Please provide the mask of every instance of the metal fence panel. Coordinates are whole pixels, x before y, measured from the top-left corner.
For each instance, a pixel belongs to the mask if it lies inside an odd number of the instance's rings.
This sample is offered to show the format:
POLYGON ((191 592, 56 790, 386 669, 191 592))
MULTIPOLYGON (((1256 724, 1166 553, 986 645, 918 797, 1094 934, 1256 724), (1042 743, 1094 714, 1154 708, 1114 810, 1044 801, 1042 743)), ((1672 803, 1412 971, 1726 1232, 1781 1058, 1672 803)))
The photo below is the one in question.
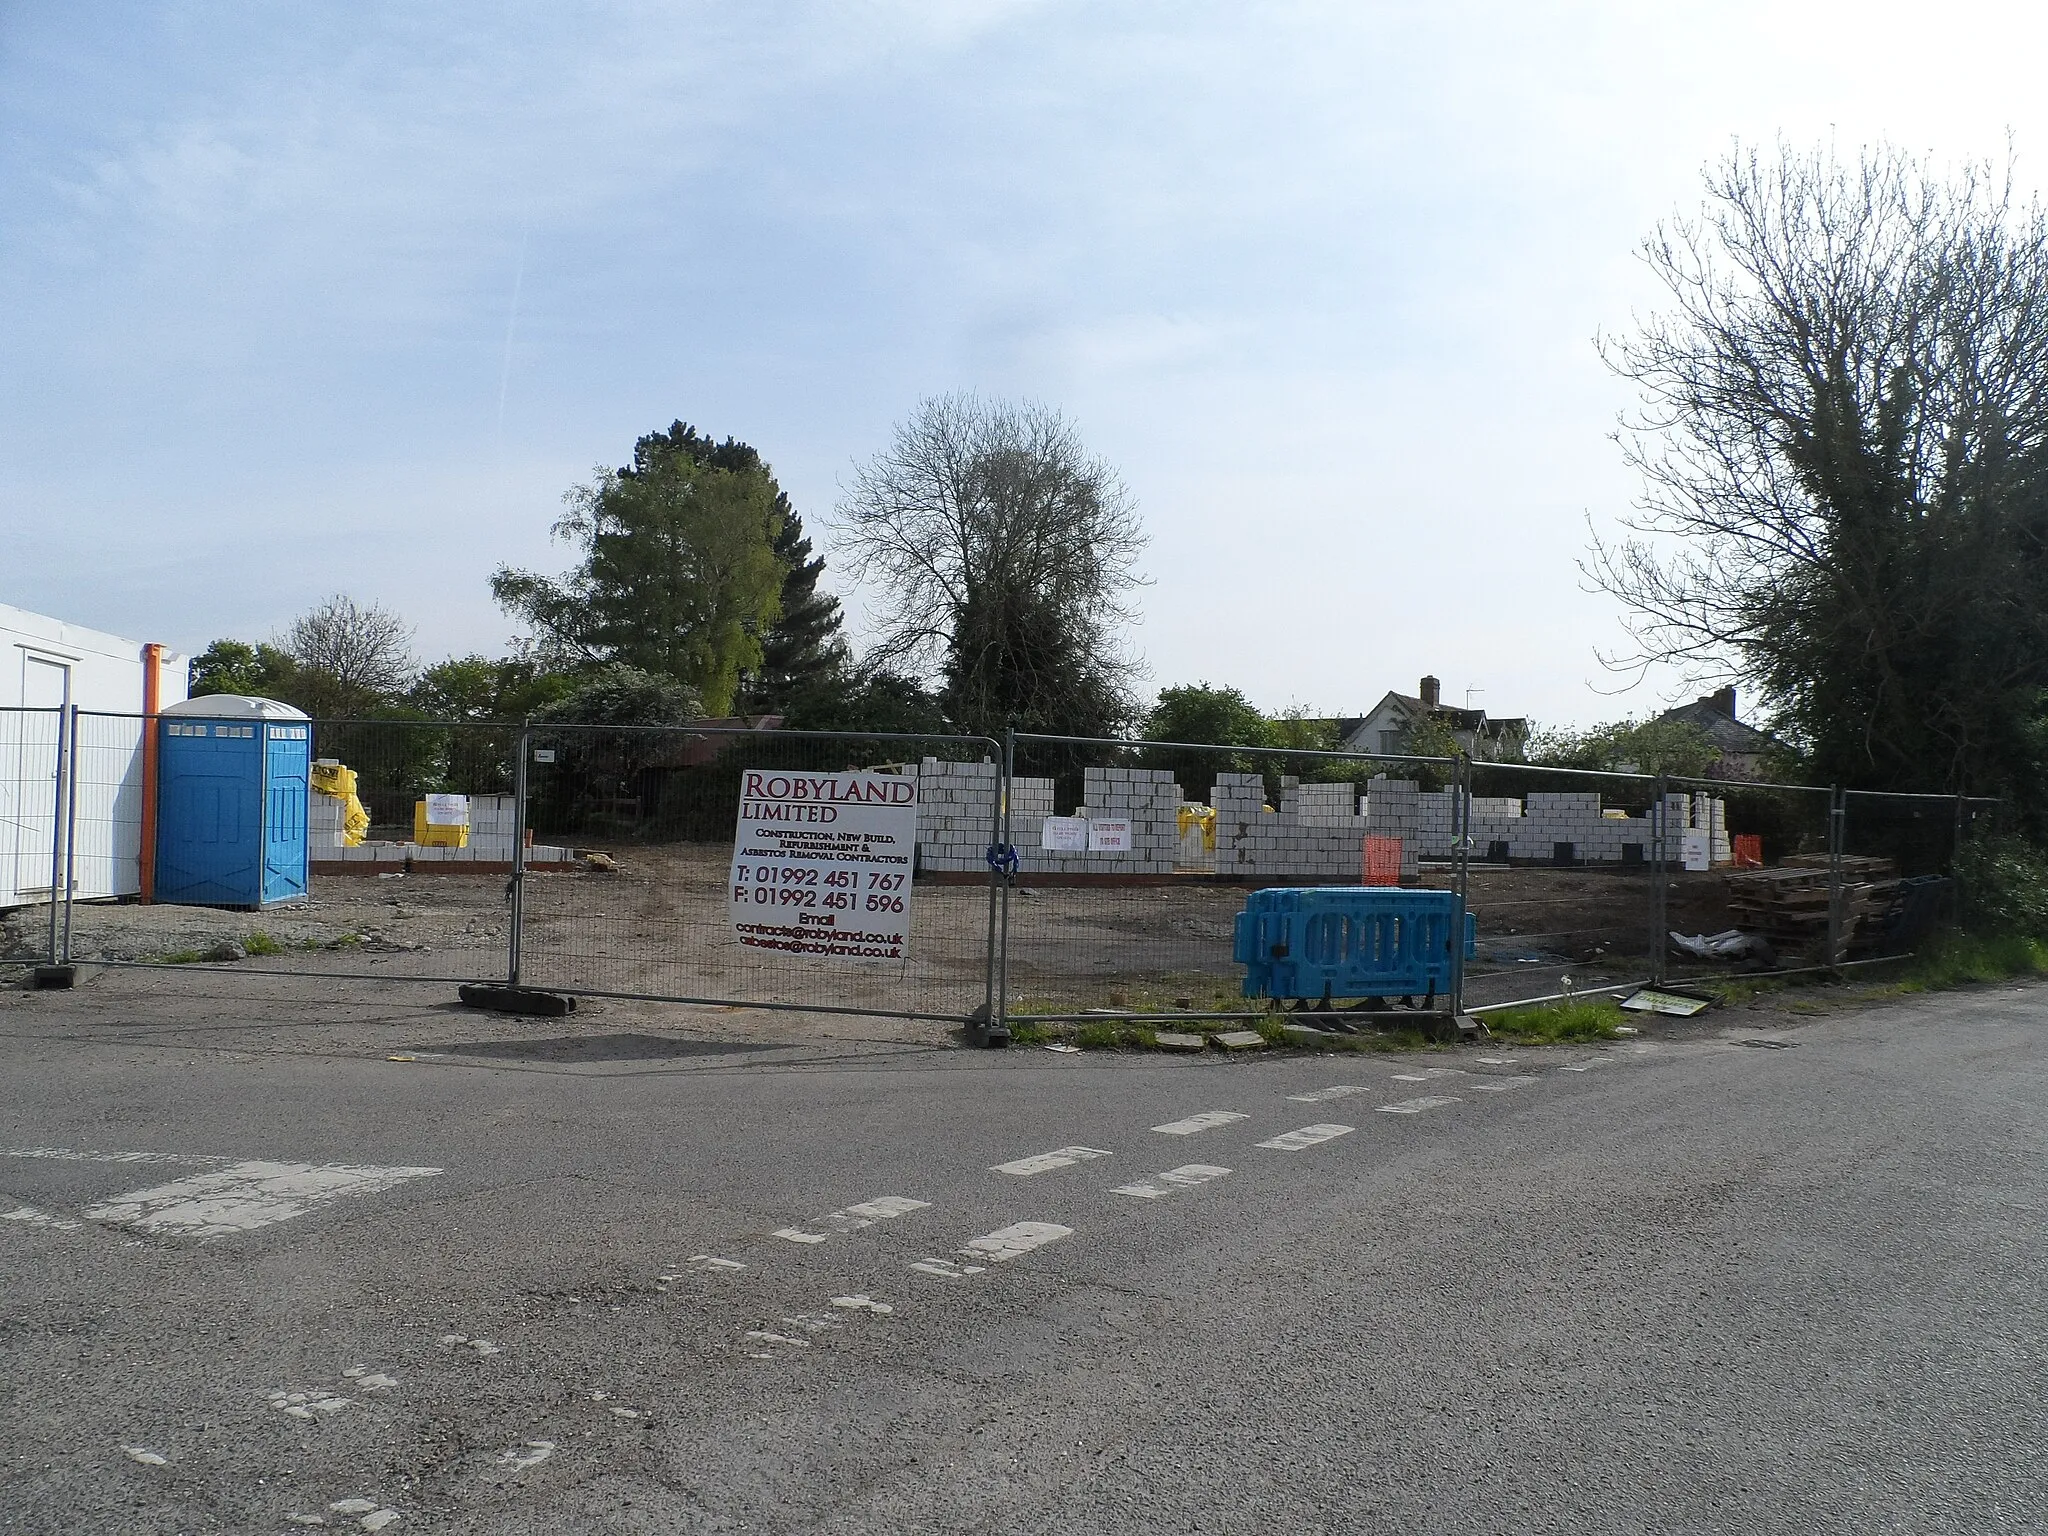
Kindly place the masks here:
POLYGON ((519 981, 534 988, 744 1005, 969 1021, 992 1013, 997 914, 987 853, 1001 826, 1002 783, 998 744, 981 738, 854 736, 774 731, 533 726, 524 775, 525 823, 533 833, 520 876, 519 981), (735 832, 743 798, 767 785, 869 769, 916 786, 916 862, 905 869, 817 866, 817 881, 776 898, 809 905, 767 908, 818 927, 887 917, 890 903, 907 904, 911 937, 899 959, 822 952, 856 945, 772 948, 766 934, 744 941, 734 918, 735 832))
POLYGON ((1361 885, 1370 833, 1401 840, 1394 876, 1417 884, 1419 851, 1432 839, 1442 845, 1433 873, 1454 888, 1450 820, 1454 763, 1359 754, 1073 739, 1018 733, 1014 738, 1008 833, 1018 864, 1005 925, 1005 998, 1009 1019, 1080 1019, 1108 1013, 1141 1018, 1257 1015, 1270 1005, 1243 995, 1243 969, 1232 956, 1235 927, 1249 890, 1271 887, 1361 885))
POLYGON ((13 912, 10 947, 22 958, 54 959, 56 904, 52 895, 62 889, 62 830, 67 779, 65 753, 68 725, 62 709, 0 708, 0 913, 13 912), (23 908, 47 908, 37 921, 23 908))

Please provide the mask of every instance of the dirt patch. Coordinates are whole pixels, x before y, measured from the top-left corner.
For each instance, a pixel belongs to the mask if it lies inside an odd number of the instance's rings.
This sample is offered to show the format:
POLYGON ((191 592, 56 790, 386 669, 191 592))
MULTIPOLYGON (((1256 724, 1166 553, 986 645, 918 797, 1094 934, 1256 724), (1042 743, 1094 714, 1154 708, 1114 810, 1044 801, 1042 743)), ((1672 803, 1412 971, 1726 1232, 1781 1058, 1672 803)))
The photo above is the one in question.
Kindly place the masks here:
MULTIPOLYGON (((609 847, 619 872, 535 872, 528 877, 521 978, 526 984, 697 1000, 709 1004, 776 1003, 964 1017, 984 1001, 991 904, 986 886, 919 884, 914 891, 912 958, 902 962, 830 962, 747 949, 731 935, 725 907, 729 844, 609 847)), ((193 907, 80 904, 73 912, 72 953, 79 960, 192 960, 228 940, 259 951, 241 964, 313 975, 351 972, 398 978, 501 979, 509 961, 509 881, 493 874, 420 872, 375 878, 315 876, 311 900, 254 914, 193 907)), ((1191 883, 1185 886, 1037 887, 1010 891, 1010 995, 1020 1006, 1122 1006, 1121 997, 1139 993, 1205 1008, 1234 1005, 1241 973, 1231 956, 1234 921, 1246 898, 1242 889, 1191 883)), ((1654 882, 1645 871, 1478 868, 1472 871, 1470 905, 1477 918, 1478 954, 1468 971, 1468 1000, 1474 1004, 1533 997, 1642 976, 1652 954, 1654 882)), ((1713 933, 1732 925, 1719 875, 1675 875, 1670 885, 1670 928, 1713 933)), ((47 915, 29 908, 0 923, 0 959, 32 960, 43 952, 47 915)))

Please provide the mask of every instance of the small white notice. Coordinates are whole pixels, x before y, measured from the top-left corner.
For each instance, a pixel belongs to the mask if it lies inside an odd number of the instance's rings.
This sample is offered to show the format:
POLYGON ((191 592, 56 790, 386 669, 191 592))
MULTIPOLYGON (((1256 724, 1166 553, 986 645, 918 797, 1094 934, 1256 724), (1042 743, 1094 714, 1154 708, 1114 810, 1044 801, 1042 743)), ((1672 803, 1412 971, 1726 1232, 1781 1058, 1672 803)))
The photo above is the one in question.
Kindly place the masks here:
POLYGON ((1085 817, 1046 817, 1041 834, 1041 848, 1048 851, 1065 852, 1086 852, 1090 842, 1090 824, 1085 817))
POLYGON ((729 886, 729 919, 740 942, 751 947, 828 958, 904 959, 910 934, 912 873, 918 808, 918 780, 913 776, 865 772, 826 774, 748 769, 743 775, 729 886))
POLYGON ((1688 872, 1705 872, 1711 868, 1711 843, 1710 832, 1703 830, 1684 830, 1681 840, 1681 867, 1688 872))
POLYGON ((1093 819, 1088 822, 1088 852, 1126 853, 1132 850, 1131 824, 1128 818, 1093 819))
POLYGON ((469 826, 469 797, 463 794, 430 793, 425 796, 427 824, 431 826, 464 827, 469 826))

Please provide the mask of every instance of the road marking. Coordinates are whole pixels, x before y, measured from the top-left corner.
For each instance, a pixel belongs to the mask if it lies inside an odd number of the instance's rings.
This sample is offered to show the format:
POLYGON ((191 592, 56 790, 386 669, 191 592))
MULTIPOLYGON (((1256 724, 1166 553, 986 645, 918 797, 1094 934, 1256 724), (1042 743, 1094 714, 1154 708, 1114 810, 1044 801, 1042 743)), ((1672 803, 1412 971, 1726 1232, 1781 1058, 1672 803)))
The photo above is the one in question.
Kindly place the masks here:
POLYGON ((1593 1070, 1602 1065, 1602 1062, 1596 1060, 1580 1064, 1572 1065, 1564 1065, 1557 1069, 1561 1071, 1583 1073, 1593 1070))
POLYGON ((781 1318, 782 1322, 810 1333, 842 1329, 845 1323, 839 1318, 825 1314, 805 1312, 781 1318))
POLYGON ((1058 1224, 1038 1222, 1019 1222, 970 1240, 958 1251, 958 1259, 930 1257, 909 1266, 922 1272, 948 1278, 959 1278, 983 1272, 987 1265, 1007 1262, 1054 1241, 1073 1235, 1073 1229, 1058 1224))
POLYGON ((1474 1083, 1468 1086, 1475 1091, 1494 1092, 1506 1092, 1537 1080, 1532 1076, 1512 1076, 1491 1081, 1474 1083))
POLYGON ((1407 1082, 1424 1082, 1449 1075, 1466 1075, 1463 1070, 1439 1067, 1425 1068, 1417 1073, 1393 1074, 1393 1080, 1407 1082))
POLYGON ((1216 1110, 1199 1113, 1173 1122, 1152 1127, 1154 1132, 1172 1135, 1188 1135, 1249 1119, 1247 1114, 1216 1110))
POLYGON ((1415 1114, 1462 1101, 1454 1097, 1421 1097, 1392 1104, 1378 1106, 1378 1112, 1401 1114, 1415 1114))
POLYGON ((120 1448, 129 1458, 141 1464, 151 1466, 164 1466, 168 1464, 167 1457, 141 1446, 124 1445, 120 1448))
POLYGON ((399 1512, 386 1508, 380 1508, 362 1517, 358 1524, 363 1530, 374 1533, 401 1519, 399 1512))
POLYGON ((352 1400, 323 1389, 301 1392, 291 1392, 276 1388, 263 1394, 272 1407, 290 1416, 310 1421, 323 1414, 331 1416, 350 1406, 352 1400))
POLYGON ((398 1379, 383 1373, 371 1371, 368 1367, 359 1364, 343 1370, 342 1375, 353 1382, 359 1390, 374 1392, 398 1385, 398 1379))
POLYGON ((891 1219, 930 1207, 927 1202, 894 1196, 882 1196, 835 1211, 815 1220, 810 1225, 826 1229, 818 1233, 795 1227, 779 1228, 772 1234, 789 1241, 806 1244, 822 1243, 833 1235, 844 1235, 873 1225, 879 1221, 891 1219))
POLYGON ((1327 1101, 1368 1091, 1365 1087, 1352 1085, 1336 1085, 1301 1094, 1287 1096, 1292 1102, 1314 1103, 1327 1101))
POLYGON ((1260 1148, 1288 1151, 1299 1151, 1353 1132, 1355 1127, 1338 1124, 1315 1124, 1282 1134, 1256 1144, 1260 1148))
POLYGON ((247 1232, 296 1217, 317 1204, 337 1198, 358 1196, 387 1190, 412 1179, 439 1175, 440 1168, 322 1165, 245 1161, 225 1168, 122 1195, 86 1210, 85 1217, 167 1235, 205 1237, 247 1232))
MULTIPOLYGON (((738 1271, 747 1268, 743 1262, 704 1254, 697 1254, 690 1257, 686 1262, 690 1268, 708 1271, 738 1271)), ((663 1279, 672 1279, 672 1276, 664 1276, 663 1279)))
POLYGON ((0 1149, 0 1156, 106 1163, 157 1164, 226 1164, 236 1160, 225 1156, 195 1155, 143 1152, 114 1153, 53 1147, 0 1149))
POLYGON ((1503 1065, 1510 1064, 1519 1059, 1514 1057, 1492 1056, 1483 1056, 1475 1058, 1479 1063, 1487 1065, 1503 1065))
POLYGON ((16 1222, 30 1226, 68 1231, 77 1230, 82 1224, 77 1221, 63 1218, 23 1205, 9 1211, 0 1212, 0 1220, 16 1222))
POLYGON ((893 1306, 874 1300, 863 1292, 854 1295, 833 1297, 829 1305, 848 1310, 870 1312, 879 1315, 890 1315, 893 1311, 893 1306))
POLYGON ((1041 1173, 1071 1166, 1083 1161, 1111 1156, 1110 1151, 1082 1146, 1069 1146, 1050 1152, 1022 1158, 994 1166, 991 1170, 1021 1177, 1029 1177, 1041 1173))
POLYGON ((500 1353, 500 1346, 488 1340, 470 1337, 459 1333, 441 1335, 438 1341, 441 1346, 452 1350, 466 1348, 481 1358, 500 1353))
POLYGON ((1216 1165, 1190 1164, 1160 1174, 1154 1177, 1114 1188, 1111 1192, 1141 1198, 1151 1199, 1165 1197, 1185 1188, 1191 1188, 1228 1174, 1231 1170, 1216 1165))
POLYGON ((525 1442, 520 1446, 511 1448, 502 1453, 499 1459, 500 1464, 522 1471, 539 1464, 551 1456, 556 1448, 555 1442, 534 1440, 525 1442))

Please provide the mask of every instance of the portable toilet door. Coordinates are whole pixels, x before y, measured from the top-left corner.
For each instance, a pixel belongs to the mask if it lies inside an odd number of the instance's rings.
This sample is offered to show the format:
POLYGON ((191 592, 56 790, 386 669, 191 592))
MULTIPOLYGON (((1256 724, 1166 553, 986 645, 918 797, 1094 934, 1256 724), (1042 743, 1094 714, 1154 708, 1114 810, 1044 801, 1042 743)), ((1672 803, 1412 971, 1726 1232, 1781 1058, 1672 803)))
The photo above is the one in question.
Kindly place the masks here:
POLYGON ((155 896, 159 902, 258 909, 307 894, 310 727, 302 712, 274 701, 214 694, 168 707, 159 720, 159 805, 155 896))
POLYGON ((306 896, 309 889, 310 725, 278 721, 265 724, 265 805, 261 904, 270 905, 306 896))

